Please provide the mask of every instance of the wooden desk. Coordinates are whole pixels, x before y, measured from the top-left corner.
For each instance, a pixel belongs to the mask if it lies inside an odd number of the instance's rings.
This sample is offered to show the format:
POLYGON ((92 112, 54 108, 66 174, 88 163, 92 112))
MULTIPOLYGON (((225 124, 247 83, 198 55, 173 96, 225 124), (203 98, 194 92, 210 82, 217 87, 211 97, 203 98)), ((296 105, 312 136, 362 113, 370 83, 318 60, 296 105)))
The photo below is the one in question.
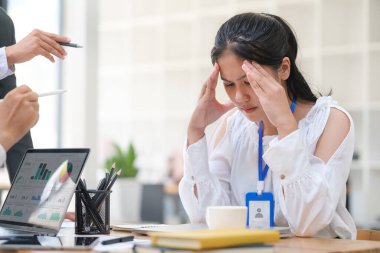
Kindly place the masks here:
MULTIPOLYGON (((307 238, 299 238, 295 237, 293 238, 281 239, 280 241, 274 244, 274 252, 277 253, 368 253, 375 253, 380 252, 380 241, 349 240, 335 239, 307 238)), ((48 251, 37 251, 15 250, 0 250, 0 253, 18 252, 21 253, 45 253, 48 251)), ((131 233, 127 233, 118 231, 112 231, 110 235, 121 236, 129 235, 131 233)), ((116 252, 122 252, 131 253, 133 250, 128 249, 121 251, 113 251, 116 252)), ((141 236, 135 235, 136 238, 141 239, 147 239, 147 236, 141 236)), ((70 252, 68 251, 52 251, 57 253, 62 252, 70 252)), ((82 253, 85 251, 77 251, 82 253)))
POLYGON ((293 253, 334 253, 347 252, 354 253, 365 252, 369 252, 373 253, 378 252, 380 253, 380 241, 349 240, 335 239, 308 238, 299 238, 295 237, 293 238, 283 239, 276 243, 274 252, 293 253))

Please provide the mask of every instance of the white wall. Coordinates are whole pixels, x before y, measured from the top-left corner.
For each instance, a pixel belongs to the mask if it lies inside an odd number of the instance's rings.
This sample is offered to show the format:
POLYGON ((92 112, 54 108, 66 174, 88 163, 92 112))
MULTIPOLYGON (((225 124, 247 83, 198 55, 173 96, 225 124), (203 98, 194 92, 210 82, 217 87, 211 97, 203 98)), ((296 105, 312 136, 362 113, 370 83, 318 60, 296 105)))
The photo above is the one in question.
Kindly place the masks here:
POLYGON ((99 167, 97 163, 97 139, 98 135, 97 128, 98 106, 98 47, 98 35, 97 30, 98 22, 97 18, 98 14, 98 5, 96 0, 84 1, 65 0, 64 3, 64 34, 72 39, 72 43, 77 43, 84 46, 80 49, 76 48, 67 48, 68 55, 64 63, 63 70, 63 87, 69 91, 63 98, 62 144, 64 148, 75 147, 90 147, 91 151, 84 174, 87 181, 95 187, 96 181, 95 172, 99 167))

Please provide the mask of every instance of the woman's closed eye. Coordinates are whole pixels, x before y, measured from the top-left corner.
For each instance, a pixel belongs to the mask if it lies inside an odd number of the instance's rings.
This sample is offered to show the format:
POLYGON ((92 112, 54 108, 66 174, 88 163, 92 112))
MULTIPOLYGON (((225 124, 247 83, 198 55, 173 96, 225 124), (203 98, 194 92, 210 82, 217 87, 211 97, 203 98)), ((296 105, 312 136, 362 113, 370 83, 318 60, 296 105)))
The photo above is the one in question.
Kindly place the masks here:
POLYGON ((235 83, 229 82, 223 82, 224 86, 227 87, 232 87, 234 84, 235 83))

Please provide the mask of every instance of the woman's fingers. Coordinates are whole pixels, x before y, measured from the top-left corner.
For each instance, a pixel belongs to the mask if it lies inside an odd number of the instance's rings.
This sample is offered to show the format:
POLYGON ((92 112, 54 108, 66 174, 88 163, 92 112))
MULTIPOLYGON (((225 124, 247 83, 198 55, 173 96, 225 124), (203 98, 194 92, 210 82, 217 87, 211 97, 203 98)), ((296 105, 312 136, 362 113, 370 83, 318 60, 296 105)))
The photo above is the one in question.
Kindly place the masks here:
POLYGON ((253 81, 249 81, 255 93, 259 98, 263 98, 266 94, 265 92, 258 83, 254 80, 253 81))
POLYGON ((216 63, 212 72, 203 86, 201 92, 199 99, 200 99, 205 96, 210 97, 215 96, 215 89, 217 85, 217 83, 219 72, 219 68, 217 64, 216 63))
POLYGON ((198 99, 201 99, 204 95, 206 91, 207 85, 207 83, 204 83, 202 86, 202 88, 198 99))
POLYGON ((270 89, 275 89, 279 87, 280 85, 267 71, 259 64, 255 62, 250 63, 256 72, 260 77, 264 84, 270 89))
POLYGON ((207 81, 207 88, 211 90, 215 90, 216 86, 217 86, 217 82, 219 73, 219 68, 217 64, 216 65, 215 63, 214 68, 208 80, 207 81))
POLYGON ((247 63, 254 67, 261 75, 267 78, 271 78, 271 75, 259 64, 253 61, 251 63, 247 61, 247 63))
POLYGON ((247 61, 244 61, 244 63, 242 67, 245 72, 246 72, 247 78, 250 83, 252 87, 252 88, 256 90, 261 89, 262 92, 269 93, 277 91, 280 85, 263 67, 258 64, 254 62, 252 64, 247 61))
POLYGON ((260 76, 252 65, 248 64, 246 64, 246 61, 245 61, 242 67, 242 68, 246 74, 248 80, 251 86, 258 97, 261 97, 265 92, 261 84, 257 79, 262 77, 260 77, 260 76))

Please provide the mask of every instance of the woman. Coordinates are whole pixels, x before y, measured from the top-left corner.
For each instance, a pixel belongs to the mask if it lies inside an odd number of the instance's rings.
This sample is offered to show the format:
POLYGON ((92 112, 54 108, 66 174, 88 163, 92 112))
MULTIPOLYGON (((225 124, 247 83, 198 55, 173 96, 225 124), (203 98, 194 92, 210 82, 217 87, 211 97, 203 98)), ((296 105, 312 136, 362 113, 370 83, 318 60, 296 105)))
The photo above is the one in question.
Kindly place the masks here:
POLYGON ((345 207, 346 195, 345 187, 349 172, 354 146, 354 132, 352 119, 349 114, 330 97, 316 97, 295 64, 297 53, 297 44, 295 36, 289 26, 278 16, 266 14, 244 13, 233 17, 223 24, 216 35, 215 44, 211 54, 214 70, 204 85, 197 105, 188 126, 187 145, 184 155, 185 161, 185 172, 180 184, 180 197, 192 223, 204 222, 207 206, 226 205, 245 205, 247 192, 266 192, 274 196, 274 225, 279 226, 289 226, 296 236, 318 236, 356 239, 356 228, 352 218, 345 207), (214 98, 219 72, 231 104, 221 104, 214 98), (204 131, 206 127, 221 117, 224 115, 216 132, 207 144, 204 131), (259 169, 261 158, 270 167, 266 175, 259 169))

